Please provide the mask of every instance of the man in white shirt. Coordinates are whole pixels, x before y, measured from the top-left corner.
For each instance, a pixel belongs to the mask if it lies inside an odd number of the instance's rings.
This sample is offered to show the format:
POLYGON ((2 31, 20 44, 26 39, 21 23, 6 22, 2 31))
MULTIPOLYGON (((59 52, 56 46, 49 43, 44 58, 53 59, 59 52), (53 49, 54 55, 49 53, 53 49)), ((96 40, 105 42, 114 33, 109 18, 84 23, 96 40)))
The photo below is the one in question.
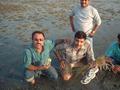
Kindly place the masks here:
POLYGON ((101 23, 101 19, 99 15, 97 10, 93 7, 89 5, 89 0, 80 0, 80 4, 74 7, 70 15, 70 24, 73 32, 82 31, 86 33, 88 37, 88 40, 90 40, 92 48, 93 50, 93 40, 92 38, 96 32, 99 27, 101 23))

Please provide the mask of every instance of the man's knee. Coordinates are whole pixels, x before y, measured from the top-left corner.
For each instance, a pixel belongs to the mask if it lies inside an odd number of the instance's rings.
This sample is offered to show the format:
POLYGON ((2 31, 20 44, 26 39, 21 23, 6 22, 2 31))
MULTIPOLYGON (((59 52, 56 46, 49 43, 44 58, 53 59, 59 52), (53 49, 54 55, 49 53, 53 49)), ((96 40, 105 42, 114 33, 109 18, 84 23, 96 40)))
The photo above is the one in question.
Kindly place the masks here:
POLYGON ((58 78, 58 74, 55 68, 51 66, 47 71, 48 74, 52 79, 57 80, 58 78))
POLYGON ((24 73, 25 79, 27 82, 30 82, 34 80, 34 73, 35 72, 31 71, 26 70, 24 73))
POLYGON ((72 78, 72 75, 68 73, 69 74, 66 74, 62 75, 63 80, 67 81, 70 80, 71 76, 72 78))
POLYGON ((58 74, 56 72, 53 77, 54 80, 57 80, 58 78, 58 74))

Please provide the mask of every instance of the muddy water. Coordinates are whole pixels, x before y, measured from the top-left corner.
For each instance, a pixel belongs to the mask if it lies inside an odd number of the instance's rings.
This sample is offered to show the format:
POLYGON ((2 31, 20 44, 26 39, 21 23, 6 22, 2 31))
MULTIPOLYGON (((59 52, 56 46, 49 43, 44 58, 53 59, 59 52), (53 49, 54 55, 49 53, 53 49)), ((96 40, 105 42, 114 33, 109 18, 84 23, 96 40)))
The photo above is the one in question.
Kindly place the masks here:
MULTIPOLYGON (((38 30, 43 31, 46 35, 46 37, 50 39, 65 38, 72 38, 73 34, 70 27, 69 22, 69 14, 71 10, 72 6, 73 6, 78 3, 79 3, 79 0, 18 0, 0 0, 0 82, 1 86, 0 87, 7 87, 5 86, 11 87, 15 87, 13 86, 20 88, 25 82, 21 79, 23 78, 22 71, 22 53, 25 46, 31 42, 31 33, 36 30, 38 30)), ((102 19, 102 24, 99 30, 94 37, 94 47, 95 55, 96 57, 104 54, 105 51, 109 44, 114 40, 116 40, 116 36, 120 31, 120 1, 118 0, 94 0, 90 2, 92 3, 91 4, 97 8, 99 12, 102 19)), ((76 87, 71 87, 71 89, 70 90, 76 89, 77 90, 81 89, 78 84, 74 85, 80 88, 79 89, 74 88, 76 87)), ((56 90, 63 89, 67 89, 64 87, 54 87, 59 89, 56 90)), ((51 85, 49 81, 48 82, 48 86, 50 87, 55 85, 51 85)), ((91 89, 87 89, 86 87, 86 90, 93 90, 93 88, 91 89)), ((43 86, 43 88, 45 87, 47 86, 43 86)), ((49 90, 48 87, 47 90, 49 90)), ((70 84, 71 85, 74 83, 70 84)))

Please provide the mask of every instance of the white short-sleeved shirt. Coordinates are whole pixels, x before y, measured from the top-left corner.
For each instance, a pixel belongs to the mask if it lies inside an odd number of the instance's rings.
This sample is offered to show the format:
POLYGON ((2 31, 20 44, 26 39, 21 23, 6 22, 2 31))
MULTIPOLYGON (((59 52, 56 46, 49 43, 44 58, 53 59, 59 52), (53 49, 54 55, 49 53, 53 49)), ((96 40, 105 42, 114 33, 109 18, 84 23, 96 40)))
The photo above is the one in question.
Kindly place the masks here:
POLYGON ((76 31, 83 31, 87 34, 88 34, 92 31, 94 23, 95 24, 100 25, 101 23, 101 19, 98 12, 94 7, 90 6, 90 5, 85 8, 83 8, 79 5, 78 5, 74 7, 70 15, 70 16, 74 16, 74 26, 76 31))

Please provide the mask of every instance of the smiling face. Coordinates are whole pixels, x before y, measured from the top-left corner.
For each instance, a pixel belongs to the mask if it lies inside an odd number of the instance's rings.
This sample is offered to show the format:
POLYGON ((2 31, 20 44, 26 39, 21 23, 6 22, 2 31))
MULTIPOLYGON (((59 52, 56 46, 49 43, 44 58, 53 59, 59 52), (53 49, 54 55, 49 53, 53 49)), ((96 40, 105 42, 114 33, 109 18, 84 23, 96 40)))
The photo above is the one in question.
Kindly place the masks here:
POLYGON ((89 4, 89 0, 80 0, 80 3, 83 8, 87 7, 89 4))
POLYGON ((74 43, 75 44, 75 48, 79 48, 78 49, 82 47, 84 45, 85 39, 84 38, 78 39, 80 38, 75 38, 74 43))
POLYGON ((76 49, 78 49, 82 47, 83 46, 86 39, 86 34, 82 31, 77 31, 75 34, 74 41, 74 45, 76 49))
POLYGON ((35 33, 32 39, 34 48, 39 49, 44 45, 44 42, 45 38, 42 33, 35 33))

